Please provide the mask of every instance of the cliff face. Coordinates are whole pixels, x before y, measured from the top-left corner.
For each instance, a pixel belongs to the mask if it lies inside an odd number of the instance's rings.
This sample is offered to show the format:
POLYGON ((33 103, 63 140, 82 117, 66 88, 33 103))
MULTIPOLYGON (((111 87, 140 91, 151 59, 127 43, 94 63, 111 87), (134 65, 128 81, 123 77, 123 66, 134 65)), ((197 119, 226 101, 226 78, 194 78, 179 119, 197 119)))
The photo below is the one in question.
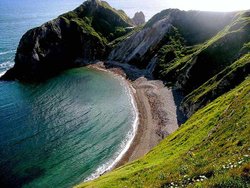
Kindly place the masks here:
POLYGON ((186 96, 182 102, 181 106, 181 110, 188 116, 186 117, 190 117, 197 111, 208 104, 210 102, 214 100, 218 97, 236 87, 248 77, 250 72, 250 53, 248 53, 242 57, 231 65, 227 67, 222 71, 211 78, 206 82, 186 96))
MULTIPOLYGON (((165 10, 156 15, 143 26, 137 28, 130 32, 133 24, 133 20, 129 19, 123 11, 113 9, 108 3, 97 0, 89 0, 84 3, 73 11, 66 13, 51 21, 29 31, 23 36, 19 44, 16 55, 14 68, 10 69, 1 79, 10 80, 16 79, 30 81, 43 80, 65 69, 82 65, 86 62, 98 60, 106 60, 115 61, 132 64, 142 69, 148 69, 148 72, 153 73, 154 77, 164 80, 166 84, 182 90, 186 96, 182 103, 181 109, 189 116, 212 100, 236 86, 236 80, 241 81, 249 74, 249 66, 247 62, 241 67, 236 66, 239 59, 249 52, 250 33, 249 11, 239 13, 235 12, 229 13, 218 13, 194 11, 181 11, 177 9, 171 9, 165 10), (213 90, 206 82, 217 85, 213 90), (221 78, 225 73, 229 76, 221 78)), ((144 17, 141 13, 137 13, 134 20, 144 17)))
POLYGON ((120 43, 111 53, 109 57, 110 60, 117 61, 134 64, 142 68, 145 68, 153 57, 158 54, 163 45, 168 44, 175 33, 176 29, 182 38, 184 38, 186 45, 193 45, 204 42, 211 37, 224 28, 232 19, 235 13, 216 13, 193 11, 181 11, 177 9, 168 9, 156 15, 150 20, 146 24, 141 30, 133 35, 128 39, 120 43))
POLYGON ((149 61, 150 61, 150 57, 154 55, 154 49, 158 48, 158 46, 163 39, 165 35, 165 34, 169 32, 172 26, 171 23, 171 18, 165 18, 165 19, 158 21, 151 27, 144 28, 140 31, 134 34, 126 40, 122 42, 111 52, 109 56, 109 60, 122 62, 123 63, 128 63, 137 65, 139 67, 146 67, 149 61))
POLYGON ((16 54, 14 67, 8 71, 1 79, 8 80, 18 79, 20 80, 33 81, 46 79, 64 69, 81 65, 82 63, 105 58, 110 49, 108 43, 113 40, 127 33, 125 28, 132 25, 132 21, 128 18, 124 12, 120 12, 110 7, 107 3, 96 0, 87 1, 75 10, 60 16, 56 19, 44 24, 40 27, 29 30, 21 39, 16 54))
POLYGON ((96 36, 83 29, 74 21, 68 21, 63 18, 59 18, 41 26, 41 27, 30 30, 23 36, 19 44, 16 55, 14 68, 8 71, 3 77, 3 79, 7 79, 34 80, 44 79, 64 69, 77 66, 77 58, 81 57, 88 61, 104 57, 107 46, 96 36))
POLYGON ((237 13, 229 24, 212 38, 201 44, 187 48, 179 39, 175 38, 175 45, 171 44, 168 48, 162 49, 165 55, 160 57, 161 60, 154 74, 168 82, 168 84, 176 87, 182 90, 186 96, 182 103, 181 108, 189 117, 199 109, 203 107, 216 98, 234 88, 246 78, 250 74, 248 53, 250 52, 249 44, 250 40, 250 27, 249 12, 237 13), (175 53, 174 57, 169 59, 168 51, 175 53))

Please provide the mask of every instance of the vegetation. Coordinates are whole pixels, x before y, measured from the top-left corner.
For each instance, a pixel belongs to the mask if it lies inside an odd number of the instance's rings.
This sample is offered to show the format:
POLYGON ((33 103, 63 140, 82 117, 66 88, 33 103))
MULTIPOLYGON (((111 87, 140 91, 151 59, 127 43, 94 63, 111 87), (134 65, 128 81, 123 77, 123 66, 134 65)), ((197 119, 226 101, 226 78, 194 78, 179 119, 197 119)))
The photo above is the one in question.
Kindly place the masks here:
POLYGON ((132 26, 132 22, 130 18, 123 11, 119 11, 113 8, 106 2, 102 1, 96 1, 98 0, 94 1, 87 1, 75 10, 62 15, 60 16, 62 17, 69 20, 76 20, 80 21, 79 26, 84 29, 86 28, 88 32, 90 28, 94 31, 94 35, 97 36, 103 41, 107 44, 109 42, 128 33, 128 29, 127 31, 126 28, 132 26))
POLYGON ((134 34, 138 32, 142 29, 142 26, 139 26, 135 28, 127 28, 128 33, 114 40, 110 43, 109 42, 109 46, 111 46, 113 48, 117 47, 116 46, 116 45, 125 40, 134 34))
POLYGON ((219 96, 240 84, 249 74, 250 70, 250 53, 245 54, 242 58, 235 62, 233 64, 226 68, 215 76, 210 79, 205 83, 197 89, 192 92, 187 96, 185 98, 182 103, 182 107, 184 112, 187 114, 191 114, 198 109, 204 106, 210 101, 215 99, 219 96))
MULTIPOLYGON (((197 88, 209 79, 217 74, 228 66, 229 66, 245 53, 247 53, 247 45, 250 40, 250 34, 249 36, 250 28, 250 17, 246 18, 246 14, 242 13, 237 15, 234 20, 214 37, 199 45, 189 46, 190 51, 180 51, 184 55, 177 57, 171 61, 160 61, 155 75, 158 75, 159 78, 169 81, 172 86, 177 82, 181 85, 182 88, 187 94, 197 88)), ((185 39, 186 40, 185 36, 181 36, 185 39)), ((180 29, 177 27, 178 31, 180 29)))
POLYGON ((148 154, 143 158, 119 168, 109 173, 102 176, 98 179, 78 186, 79 187, 179 187, 183 186, 188 187, 247 187, 250 182, 250 146, 249 139, 250 129, 249 125, 250 119, 250 78, 248 78, 234 89, 218 98, 202 109, 198 111, 176 132, 165 139, 148 154))
POLYGON ((235 13, 218 13, 214 12, 192 11, 183 11, 176 9, 167 9, 157 14, 151 19, 149 20, 145 26, 145 28, 147 27, 151 27, 154 23, 164 18, 171 21, 173 25, 177 28, 185 40, 188 46, 192 46, 196 44, 202 43, 211 38, 224 28, 226 25, 230 24, 231 21, 235 13))
MULTIPOLYGON (((180 11, 176 10, 165 10, 153 17, 144 27, 151 27, 157 20, 165 18, 170 14, 174 14, 176 19, 170 31, 161 42, 161 46, 157 52, 158 64, 154 72, 155 76, 166 81, 169 86, 177 86, 184 91, 185 96, 181 108, 190 118, 174 133, 166 138, 157 146, 145 156, 138 160, 128 164, 108 173, 93 181, 84 183, 76 187, 163 187, 250 187, 250 145, 249 141, 250 129, 249 125, 250 119, 250 43, 250 12, 235 13, 224 17, 222 22, 212 27, 212 20, 205 29, 196 24, 205 19, 200 13, 190 11, 191 17, 187 17, 183 22, 179 19, 180 11), (201 15, 201 20, 195 18, 194 23, 190 22, 197 13, 201 15), (197 31, 197 38, 193 37, 197 31), (188 28, 188 23, 192 24, 188 28)), ((182 17, 187 13, 181 12, 182 17)), ((216 17, 209 15, 211 19, 216 17)))

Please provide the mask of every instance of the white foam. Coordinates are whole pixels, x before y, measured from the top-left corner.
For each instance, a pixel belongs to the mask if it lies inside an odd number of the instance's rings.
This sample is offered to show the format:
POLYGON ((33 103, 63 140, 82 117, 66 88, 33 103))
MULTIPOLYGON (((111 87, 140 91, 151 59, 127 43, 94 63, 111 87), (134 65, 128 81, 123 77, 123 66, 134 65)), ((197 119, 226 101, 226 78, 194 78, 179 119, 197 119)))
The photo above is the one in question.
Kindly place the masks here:
MULTIPOLYGON (((112 159, 98 167, 97 170, 84 180, 84 182, 93 180, 97 178, 101 175, 108 171, 109 171, 121 160, 124 155, 128 150, 132 143, 134 139, 138 128, 139 120, 139 114, 137 109, 136 104, 133 93, 132 89, 133 90, 132 86, 129 86, 124 78, 120 76, 118 76, 122 83, 124 83, 125 86, 128 92, 129 98, 130 96, 130 100, 133 110, 134 116, 134 120, 132 126, 132 130, 128 132, 128 133, 125 139, 122 143, 120 147, 120 150, 113 155, 118 157, 114 158, 116 159, 112 159)), ((104 69, 99 69, 102 70, 104 69)))
POLYGON ((8 71, 3 71, 5 72, 0 72, 0 77, 1 77, 8 71))
POLYGON ((3 68, 1 69, 6 68, 11 68, 14 64, 14 62, 12 61, 5 61, 7 62, 0 63, 0 68, 3 68))
POLYGON ((0 77, 4 75, 7 71, 8 69, 13 67, 14 66, 14 62, 12 61, 6 61, 8 62, 0 63, 0 77))
POLYGON ((3 55, 8 54, 16 51, 14 50, 8 50, 10 51, 0 52, 0 55, 3 55))

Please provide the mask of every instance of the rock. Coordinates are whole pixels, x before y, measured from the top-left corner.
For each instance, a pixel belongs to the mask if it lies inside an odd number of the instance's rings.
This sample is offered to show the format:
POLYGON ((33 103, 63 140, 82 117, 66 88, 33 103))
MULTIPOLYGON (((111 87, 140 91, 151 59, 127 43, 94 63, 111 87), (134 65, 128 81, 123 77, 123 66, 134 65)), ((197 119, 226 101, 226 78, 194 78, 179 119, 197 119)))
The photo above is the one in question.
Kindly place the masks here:
POLYGON ((141 25, 143 25, 145 22, 145 16, 143 12, 141 10, 140 12, 136 12, 133 18, 132 19, 134 24, 138 26, 141 25))
POLYGON ((64 69, 77 66, 74 62, 78 59, 76 58, 83 57, 87 62, 104 56, 106 48, 104 44, 95 36, 86 31, 82 30, 80 26, 74 22, 67 22, 64 18, 59 18, 45 24, 40 27, 28 31, 22 38, 19 44, 15 58, 15 66, 5 74, 2 79, 9 80, 15 79, 36 81, 37 80, 44 79, 53 75, 64 69))
POLYGON ((134 34, 129 38, 120 43, 110 54, 109 56, 109 60, 122 62, 123 63, 127 63, 134 64, 140 67, 146 68, 149 61, 154 57, 153 52, 154 54, 153 50, 157 48, 157 46, 168 32, 170 31, 172 26, 171 21, 171 19, 167 18, 163 18, 165 19, 160 20, 155 23, 150 27, 143 28, 142 30, 134 34))
POLYGON ((24 34, 20 41, 15 58, 15 64, 13 68, 6 72, 6 74, 0 79, 5 80, 13 80, 15 79, 29 81, 38 81, 46 79, 63 70, 73 67, 81 66, 84 62, 88 62, 105 59, 110 51, 109 42, 127 33, 126 28, 132 26, 132 22, 127 15, 116 10, 109 6, 109 4, 105 2, 97 0, 88 0, 73 11, 64 14, 53 20, 46 23, 39 27, 30 30, 24 34), (82 58, 82 62, 78 60, 82 58))

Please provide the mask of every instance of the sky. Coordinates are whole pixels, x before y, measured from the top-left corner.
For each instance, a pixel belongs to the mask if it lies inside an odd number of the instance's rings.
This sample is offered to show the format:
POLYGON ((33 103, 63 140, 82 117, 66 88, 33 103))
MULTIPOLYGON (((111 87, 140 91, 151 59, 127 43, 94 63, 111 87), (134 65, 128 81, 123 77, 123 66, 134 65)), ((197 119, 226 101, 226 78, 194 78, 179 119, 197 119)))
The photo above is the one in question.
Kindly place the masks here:
POLYGON ((133 16, 136 11, 143 11, 146 16, 147 20, 155 14, 161 11, 162 10, 170 8, 177 8, 183 10, 192 10, 215 11, 221 11, 225 12, 239 10, 246 10, 250 9, 250 0, 105 0, 116 9, 122 9, 131 17, 133 16))

